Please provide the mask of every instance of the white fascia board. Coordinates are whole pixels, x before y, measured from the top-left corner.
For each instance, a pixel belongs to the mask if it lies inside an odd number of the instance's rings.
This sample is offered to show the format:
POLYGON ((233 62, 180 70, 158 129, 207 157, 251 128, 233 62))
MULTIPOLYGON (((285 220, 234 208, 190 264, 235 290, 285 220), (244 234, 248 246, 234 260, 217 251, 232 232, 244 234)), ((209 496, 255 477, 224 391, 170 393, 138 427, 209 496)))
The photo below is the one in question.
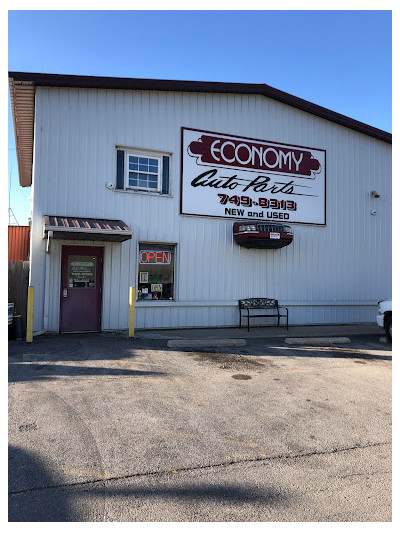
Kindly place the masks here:
MULTIPOLYGON (((57 232, 63 231, 74 233, 102 234, 107 235, 119 235, 132 236, 134 232, 123 230, 110 230, 91 228, 82 228, 59 226, 44 226, 44 234, 43 238, 46 238, 46 232, 50 231, 57 232)), ((53 238, 57 238, 54 235, 53 238)))

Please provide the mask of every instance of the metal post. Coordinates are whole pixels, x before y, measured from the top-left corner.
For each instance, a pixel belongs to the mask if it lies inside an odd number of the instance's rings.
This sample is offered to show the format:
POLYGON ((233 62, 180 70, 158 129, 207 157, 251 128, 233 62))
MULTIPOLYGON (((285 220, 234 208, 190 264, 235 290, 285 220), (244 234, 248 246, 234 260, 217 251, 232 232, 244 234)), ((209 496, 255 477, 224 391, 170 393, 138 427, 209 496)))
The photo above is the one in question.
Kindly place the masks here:
POLYGON ((27 312, 27 324, 26 341, 27 343, 31 343, 33 339, 33 314, 34 292, 34 287, 29 285, 28 289, 27 312))
POLYGON ((130 292, 129 303, 130 307, 129 316, 129 338, 133 338, 134 336, 134 324, 135 304, 135 287, 130 287, 130 292))

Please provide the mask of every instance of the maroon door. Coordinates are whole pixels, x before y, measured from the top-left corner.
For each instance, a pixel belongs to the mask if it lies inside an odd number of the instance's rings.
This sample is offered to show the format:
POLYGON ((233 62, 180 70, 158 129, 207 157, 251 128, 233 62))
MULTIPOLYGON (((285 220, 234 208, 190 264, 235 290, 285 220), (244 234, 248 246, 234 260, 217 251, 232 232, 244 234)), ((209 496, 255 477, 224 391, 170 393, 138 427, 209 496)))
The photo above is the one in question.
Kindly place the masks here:
POLYGON ((100 331, 101 327, 102 270, 103 248, 87 246, 62 246, 60 310, 60 332, 100 331))

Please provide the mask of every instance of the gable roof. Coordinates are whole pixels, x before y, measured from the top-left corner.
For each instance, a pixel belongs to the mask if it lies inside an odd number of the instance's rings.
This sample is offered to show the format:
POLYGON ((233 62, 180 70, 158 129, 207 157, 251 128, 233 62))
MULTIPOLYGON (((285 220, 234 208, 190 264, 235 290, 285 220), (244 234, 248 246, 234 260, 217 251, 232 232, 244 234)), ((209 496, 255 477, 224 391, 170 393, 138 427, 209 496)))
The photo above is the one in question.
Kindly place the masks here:
POLYGON ((388 143, 392 143, 392 135, 384 131, 287 93, 274 88, 265 84, 252 84, 217 82, 146 79, 48 74, 37 73, 9 72, 10 95, 14 126, 20 182, 21 186, 30 186, 32 179, 34 110, 34 97, 35 87, 93 88, 100 89, 139 90, 212 93, 247 94, 262 95, 340 125, 388 143))

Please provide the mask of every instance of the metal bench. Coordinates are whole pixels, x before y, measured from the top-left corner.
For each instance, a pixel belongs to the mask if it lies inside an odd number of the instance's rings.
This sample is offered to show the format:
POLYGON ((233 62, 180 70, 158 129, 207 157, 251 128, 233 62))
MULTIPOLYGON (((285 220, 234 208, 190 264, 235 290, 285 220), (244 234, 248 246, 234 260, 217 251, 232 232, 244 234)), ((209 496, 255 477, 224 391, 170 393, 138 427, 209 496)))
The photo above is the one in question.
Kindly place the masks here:
POLYGON ((244 317, 246 317, 246 310, 247 312, 247 328, 249 332, 249 324, 250 318, 265 317, 277 317, 277 326, 280 327, 280 318, 286 318, 286 326, 288 330, 288 308, 286 307, 279 306, 278 301, 279 300, 267 298, 249 298, 245 299, 239 300, 240 328, 242 327, 242 312, 245 311, 244 317), (255 310, 267 310, 267 309, 272 311, 268 314, 250 314, 250 311, 255 310), (281 310, 286 310, 286 314, 284 311, 282 314, 281 310))

